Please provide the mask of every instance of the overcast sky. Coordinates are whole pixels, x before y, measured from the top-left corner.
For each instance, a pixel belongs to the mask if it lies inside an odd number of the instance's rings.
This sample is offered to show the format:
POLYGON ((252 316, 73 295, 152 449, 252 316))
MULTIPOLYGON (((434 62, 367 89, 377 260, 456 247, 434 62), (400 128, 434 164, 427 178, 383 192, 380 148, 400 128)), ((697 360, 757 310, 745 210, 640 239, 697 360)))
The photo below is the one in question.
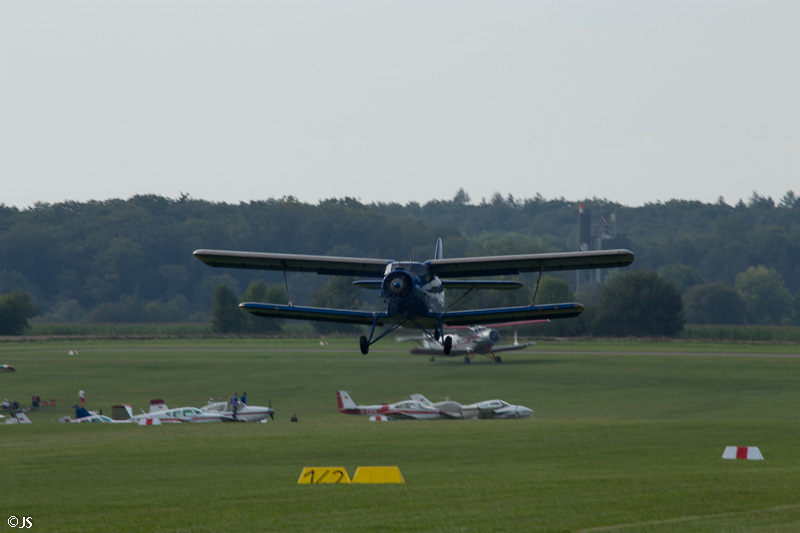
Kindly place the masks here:
POLYGON ((800 194, 800 2, 760 0, 500 1, 489 0, 151 1, 79 1, 45 0, 0 2, 0 203, 24 208, 37 202, 86 201, 154 194, 175 198, 186 192, 194 198, 233 203, 291 196, 310 204, 326 198, 354 197, 364 202, 420 202, 451 198, 462 187, 476 203, 497 193, 522 198, 604 198, 633 206, 673 199, 745 201, 755 192, 778 201, 790 189, 800 194))

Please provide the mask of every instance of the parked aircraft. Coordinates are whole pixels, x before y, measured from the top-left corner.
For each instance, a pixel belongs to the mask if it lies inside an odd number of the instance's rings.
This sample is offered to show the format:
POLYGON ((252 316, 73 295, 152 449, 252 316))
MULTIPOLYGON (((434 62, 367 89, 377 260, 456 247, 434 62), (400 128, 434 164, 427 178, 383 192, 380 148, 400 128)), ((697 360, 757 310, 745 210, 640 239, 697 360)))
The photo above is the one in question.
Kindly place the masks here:
POLYGON ((465 405, 452 401, 448 400, 441 402, 431 402, 426 398, 419 394, 415 394, 410 397, 424 405, 441 410, 448 418, 479 419, 494 419, 523 418, 532 417, 534 410, 520 405, 512 405, 502 400, 494 399, 465 405))
MULTIPOLYGON (((11 412, 9 418, 5 419, 5 424, 30 424, 32 423, 25 413, 21 412, 11 412)), ((0 415, 0 419, 6 418, 4 415, 0 415)))
POLYGON ((271 407, 255 406, 243 404, 240 401, 237 406, 236 416, 234 419, 232 409, 230 403, 222 401, 223 402, 212 402, 200 409, 203 412, 208 414, 221 415, 224 417, 223 421, 261 422, 266 422, 267 417, 274 419, 274 411, 271 407))
POLYGON ((82 407, 76 407, 76 416, 73 418, 66 416, 59 419, 60 422, 71 423, 127 423, 131 420, 115 420, 110 417, 103 415, 93 411, 89 411, 82 407))
POLYGON ((500 340, 501 336, 497 329, 504 327, 517 326, 547 321, 539 320, 529 320, 496 324, 464 326, 445 328, 445 332, 453 331, 449 334, 453 340, 451 352, 445 355, 441 344, 425 336, 413 337, 398 337, 397 341, 415 340, 421 343, 421 346, 410 350, 414 354, 429 354, 433 363, 436 356, 464 356, 464 363, 470 363, 473 357, 479 354, 485 356, 500 364, 503 359, 494 352, 499 352, 519 350, 534 345, 536 342, 519 343, 517 339, 517 329, 514 330, 514 344, 499 346, 494 345, 500 340))
POLYGON ((347 392, 339 389, 337 396, 339 411, 344 414, 370 416, 371 420, 418 419, 436 419, 445 418, 444 412, 429 403, 425 404, 417 400, 412 399, 390 404, 360 405, 356 405, 347 392))
POLYGON ((178 423, 182 422, 199 423, 203 423, 222 422, 225 416, 219 413, 206 413, 195 407, 183 407, 170 409, 162 399, 155 399, 150 401, 150 408, 149 412, 136 415, 133 415, 130 406, 124 406, 128 414, 128 421, 137 423, 141 420, 154 419, 159 419, 161 423, 178 423))
POLYGON ((0 372, 15 372, 15 368, 14 367, 7 364, 1 364, 0 367, 0 372))
POLYGON ((441 344, 445 355, 451 354, 454 339, 449 335, 442 336, 445 326, 476 325, 507 321, 564 318, 575 317, 584 310, 580 303, 566 303, 524 306, 454 311, 447 310, 444 291, 448 288, 471 291, 477 289, 517 289, 523 285, 519 281, 454 279, 481 276, 517 275, 523 272, 538 272, 540 280, 543 272, 552 271, 622 267, 632 263, 635 254, 627 250, 612 250, 543 254, 534 254, 444 259, 441 239, 437 239, 433 260, 421 262, 380 259, 214 250, 201 249, 194 252, 196 258, 211 266, 220 267, 282 271, 286 282, 288 305, 268 303, 246 302, 240 304, 241 308, 258 316, 371 325, 369 336, 361 336, 359 341, 361 352, 367 354, 371 345, 401 326, 421 329, 428 337, 441 344), (289 271, 312 272, 323 275, 359 276, 369 278, 353 282, 358 286, 379 290, 386 305, 382 311, 369 311, 298 306, 293 305, 286 275, 289 271), (378 326, 388 327, 376 336, 375 331, 378 326))

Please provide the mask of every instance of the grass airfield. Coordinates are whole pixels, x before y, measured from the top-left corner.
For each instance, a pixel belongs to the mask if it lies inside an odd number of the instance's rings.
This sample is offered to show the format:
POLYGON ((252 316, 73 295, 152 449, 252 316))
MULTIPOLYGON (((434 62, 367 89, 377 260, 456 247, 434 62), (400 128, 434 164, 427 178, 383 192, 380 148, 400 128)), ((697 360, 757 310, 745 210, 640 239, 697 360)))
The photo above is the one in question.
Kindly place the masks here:
POLYGON ((318 530, 383 531, 796 531, 800 529, 800 345, 609 342, 542 342, 526 351, 504 354, 502 365, 480 357, 467 366, 458 358, 436 360, 408 354, 409 346, 384 340, 363 357, 354 340, 333 340, 325 348, 312 340, 224 340, 25 342, 0 344, 0 362, 14 366, 18 372, 0 375, 0 395, 29 405, 31 393, 58 400, 57 411, 31 413, 32 425, 0 425, 0 439, 5 458, 0 485, 5 516, 31 517, 34 531, 314 531, 318 530), (81 425, 50 423, 69 412, 80 388, 87 390, 87 407, 109 414, 113 404, 131 403, 137 411, 159 396, 172 406, 196 405, 246 389, 250 405, 266 405, 271 398, 277 419, 267 424, 81 425), (395 402, 419 391, 434 402, 448 397, 463 404, 497 397, 535 409, 534 419, 514 420, 369 422, 366 418, 338 414, 335 390, 347 389, 357 403, 395 402), (297 485, 304 466, 343 466, 352 477, 357 466, 398 465, 406 482, 400 485, 297 485), (721 454, 727 445, 758 446, 766 461, 722 461, 721 454), (288 422, 294 412, 300 422, 288 422))

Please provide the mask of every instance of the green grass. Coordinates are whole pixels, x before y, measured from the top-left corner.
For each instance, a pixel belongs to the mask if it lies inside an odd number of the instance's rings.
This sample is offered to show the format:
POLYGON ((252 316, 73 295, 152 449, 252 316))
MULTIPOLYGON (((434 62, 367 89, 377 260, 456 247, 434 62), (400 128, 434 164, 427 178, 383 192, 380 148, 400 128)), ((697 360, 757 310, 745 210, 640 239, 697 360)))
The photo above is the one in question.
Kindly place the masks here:
POLYGON ((17 373, 0 375, 0 394, 27 404, 32 393, 58 400, 58 411, 31 414, 33 426, 0 426, 0 439, 5 459, 0 485, 5 516, 31 516, 38 531, 375 531, 582 531, 795 531, 800 529, 800 426, 800 362, 798 345, 611 342, 543 342, 527 351, 505 355, 500 366, 482 358, 464 366, 459 359, 430 362, 389 341, 376 345, 367 357, 359 353, 354 340, 333 340, 326 348, 311 340, 205 340, 30 342, 0 344, 0 362, 16 366, 17 373), (49 422, 66 414, 80 387, 86 390, 89 407, 106 411, 122 402, 145 408, 151 398, 162 397, 171 405, 200 405, 212 397, 247 390, 251 404, 265 405, 271 397, 277 420, 266 424, 171 425, 158 427, 58 424, 49 422), (497 397, 535 409, 533 420, 435 421, 376 423, 336 412, 335 390, 348 389, 357 403, 396 401, 418 391, 435 401, 448 397, 464 403, 497 397), (304 466, 343 466, 352 476, 357 466, 398 465, 407 483, 400 485, 297 485, 304 466), (723 461, 720 456, 727 445, 759 446, 766 461, 723 461), (300 423, 287 421, 296 412, 300 423))

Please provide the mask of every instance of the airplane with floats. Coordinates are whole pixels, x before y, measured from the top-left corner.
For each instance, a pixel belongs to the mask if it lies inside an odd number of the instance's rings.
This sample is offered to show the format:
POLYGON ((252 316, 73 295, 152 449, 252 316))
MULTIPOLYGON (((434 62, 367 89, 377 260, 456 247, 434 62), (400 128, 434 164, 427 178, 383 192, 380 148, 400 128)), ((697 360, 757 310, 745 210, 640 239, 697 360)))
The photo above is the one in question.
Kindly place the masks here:
POLYGON ((402 326, 420 329, 428 337, 441 344, 444 355, 449 355, 453 347, 453 336, 443 334, 445 327, 477 325, 499 322, 567 318, 578 316, 584 309, 581 303, 535 304, 536 289, 530 305, 453 311, 448 309, 445 299, 445 289, 460 289, 470 291, 478 289, 519 289, 523 283, 510 280, 476 280, 467 278, 485 276, 508 276, 528 272, 538 272, 537 288, 543 272, 623 267, 633 263, 634 253, 625 249, 595 251, 475 257, 444 259, 441 240, 437 239, 433 259, 423 262, 380 259, 200 249, 193 253, 194 257, 212 267, 283 271, 289 304, 242 302, 239 307, 258 316, 266 317, 359 324, 372 327, 368 336, 360 336, 359 343, 361 353, 367 354, 371 345, 402 326), (286 274, 291 271, 368 278, 354 281, 356 286, 379 290, 385 306, 381 311, 370 311, 293 305, 286 274), (378 326, 387 327, 376 336, 378 326))
POLYGON ((494 352, 502 352, 520 350, 536 344, 535 342, 518 343, 516 326, 544 322, 548 320, 529 320, 496 324, 460 326, 445 328, 446 332, 452 330, 452 348, 449 354, 445 355, 442 345, 426 336, 408 337, 397 337, 398 341, 416 340, 421 345, 411 350, 411 354, 426 354, 431 356, 430 360, 433 362, 437 356, 464 356, 463 362, 469 364, 475 355, 483 355, 498 363, 502 363, 502 358, 494 352), (497 346, 496 343, 502 338, 497 329, 504 327, 514 327, 514 340, 512 344, 497 346))

